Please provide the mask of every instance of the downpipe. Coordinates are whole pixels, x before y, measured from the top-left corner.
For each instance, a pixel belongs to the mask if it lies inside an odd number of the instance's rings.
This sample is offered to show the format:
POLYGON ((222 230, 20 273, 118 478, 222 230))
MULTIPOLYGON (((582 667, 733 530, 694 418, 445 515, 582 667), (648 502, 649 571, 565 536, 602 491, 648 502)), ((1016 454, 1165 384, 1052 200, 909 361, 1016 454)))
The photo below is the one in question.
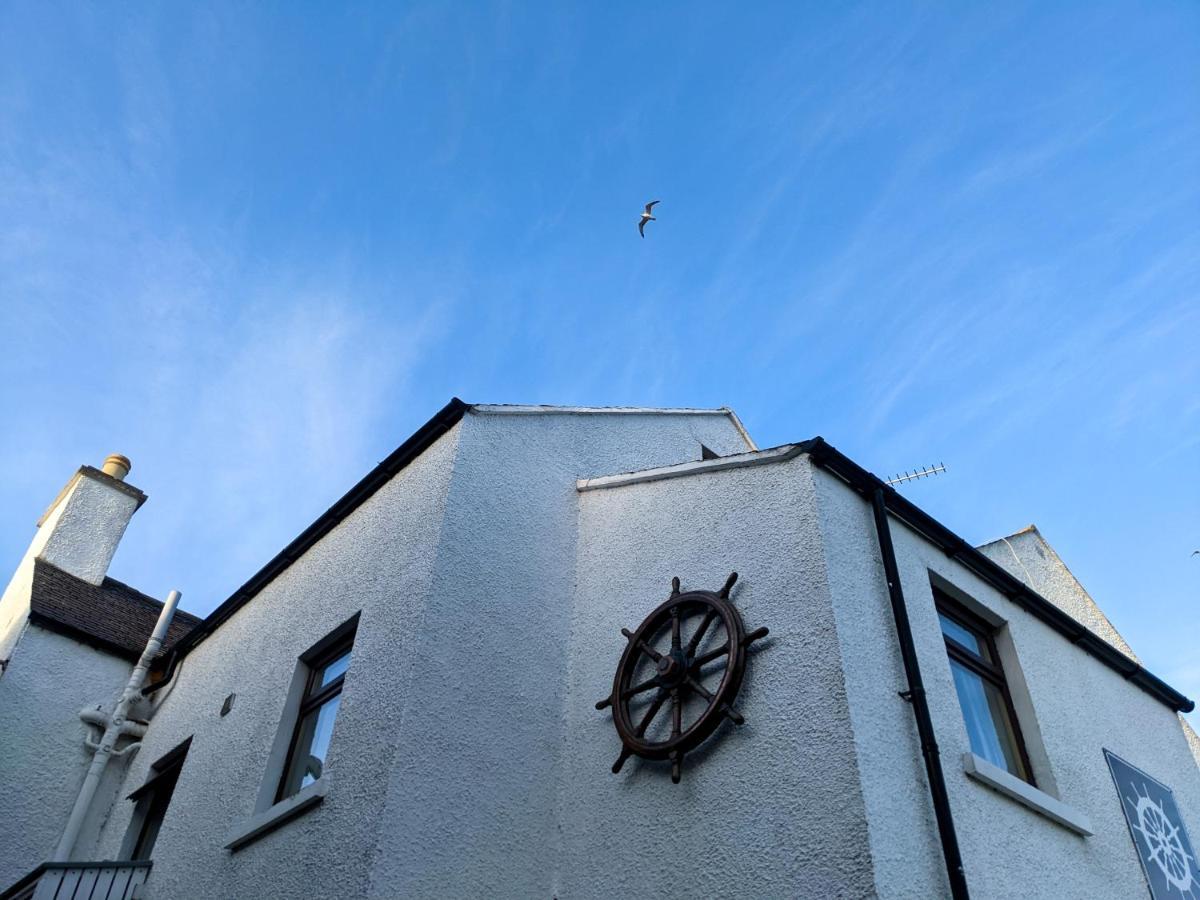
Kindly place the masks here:
POLYGON ((902 589, 889 523, 884 489, 880 486, 870 495, 875 523, 900 649, 909 688, 902 695, 912 706, 915 717, 949 883, 953 900, 969 900, 969 893, 939 754, 902 589))
POLYGON ((111 716, 96 708, 85 709, 79 714, 86 724, 101 731, 99 741, 89 736, 84 743, 95 752, 60 841, 52 858, 51 862, 65 862, 69 860, 109 760, 126 756, 140 747, 139 739, 117 750, 118 739, 122 737, 142 738, 145 734, 147 725, 128 718, 130 707, 141 698, 141 690, 152 662, 159 653, 181 597, 180 592, 172 590, 167 598, 154 629, 111 716))

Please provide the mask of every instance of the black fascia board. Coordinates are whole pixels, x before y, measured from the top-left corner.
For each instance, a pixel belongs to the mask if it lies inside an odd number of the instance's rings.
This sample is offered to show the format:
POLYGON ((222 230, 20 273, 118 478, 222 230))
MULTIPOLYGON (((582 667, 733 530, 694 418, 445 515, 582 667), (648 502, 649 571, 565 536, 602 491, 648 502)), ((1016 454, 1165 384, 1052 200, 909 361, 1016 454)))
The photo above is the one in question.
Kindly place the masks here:
POLYGON ((869 501, 874 491, 882 487, 887 511, 905 525, 940 548, 947 556, 957 561, 1018 605, 1126 679, 1175 711, 1187 713, 1195 709, 1195 703, 1098 636, 910 501, 881 479, 864 469, 819 436, 801 444, 801 450, 817 465, 833 474, 869 501))
POLYGON ((382 487, 396 474, 417 458, 460 421, 471 406, 454 396, 446 405, 368 473, 308 527, 195 627, 178 640, 170 654, 165 676, 142 690, 148 694, 167 684, 178 661, 210 634, 382 487))

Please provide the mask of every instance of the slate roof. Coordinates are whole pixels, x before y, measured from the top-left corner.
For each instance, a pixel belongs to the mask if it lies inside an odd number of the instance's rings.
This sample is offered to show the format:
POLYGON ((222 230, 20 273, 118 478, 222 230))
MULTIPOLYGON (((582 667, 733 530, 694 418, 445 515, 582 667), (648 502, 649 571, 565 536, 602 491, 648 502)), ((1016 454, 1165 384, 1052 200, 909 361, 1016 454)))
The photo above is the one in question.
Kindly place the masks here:
MULTIPOLYGON (((162 608, 162 603, 115 579, 105 578, 100 586, 93 585, 41 560, 35 559, 31 594, 31 622, 136 662, 152 632, 162 608)), ((169 648, 202 619, 178 609, 167 634, 164 650, 169 648)))

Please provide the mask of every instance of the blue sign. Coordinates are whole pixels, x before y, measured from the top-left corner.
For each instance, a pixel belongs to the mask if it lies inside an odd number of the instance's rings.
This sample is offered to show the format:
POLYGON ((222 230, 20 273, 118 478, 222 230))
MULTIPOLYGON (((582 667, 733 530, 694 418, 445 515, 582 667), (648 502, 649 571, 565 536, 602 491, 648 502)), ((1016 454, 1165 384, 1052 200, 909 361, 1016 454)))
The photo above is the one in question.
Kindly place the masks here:
POLYGON ((1200 869, 1172 791, 1167 787, 1106 749, 1105 754, 1121 803, 1124 813, 1154 900, 1200 900, 1200 869))

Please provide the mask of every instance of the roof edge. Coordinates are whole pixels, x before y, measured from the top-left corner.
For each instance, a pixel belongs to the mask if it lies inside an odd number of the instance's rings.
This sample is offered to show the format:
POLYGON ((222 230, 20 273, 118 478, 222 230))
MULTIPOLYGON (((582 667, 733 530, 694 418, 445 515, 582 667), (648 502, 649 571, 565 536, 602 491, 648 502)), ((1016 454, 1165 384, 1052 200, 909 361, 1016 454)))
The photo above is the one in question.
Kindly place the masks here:
MULTIPOLYGON (((299 558, 403 469, 458 423, 472 406, 453 396, 450 401, 397 448, 362 478, 346 493, 196 626, 177 642, 171 653, 172 662, 183 657, 299 558)), ((164 679, 150 687, 154 689, 166 683, 164 679)))
POLYGON ((881 489, 888 512, 919 535, 932 543, 1009 599, 1111 669, 1176 712, 1188 713, 1195 709, 1195 703, 1103 639, 1031 588, 881 480, 835 449, 819 436, 805 443, 806 451, 814 463, 837 477, 857 492, 866 497, 881 489))
POLYGON ((632 472, 578 479, 576 483, 576 491, 583 492, 682 477, 708 472, 723 471, 738 468, 776 463, 791 459, 804 452, 805 444, 786 444, 777 447, 703 460, 693 460, 670 465, 632 472))
POLYGON ((713 408, 630 407, 603 407, 503 404, 473 404, 470 410, 476 414, 499 415, 585 415, 600 414, 633 415, 667 414, 680 415, 727 415, 731 412, 727 407, 713 408))
MULTIPOLYGON (((690 474, 774 462, 804 454, 863 496, 882 489, 888 512, 1026 610, 1123 677, 1175 711, 1186 713, 1195 709, 1195 703, 1086 628, 878 478, 818 436, 810 440, 728 457, 576 482, 579 491, 690 474)), ((734 413, 728 407, 714 410, 616 407, 611 408, 471 405, 454 396, 450 401, 185 636, 180 639, 170 653, 171 668, 190 651, 398 473, 459 422, 468 411, 484 414, 660 414, 729 415, 750 445, 754 445, 734 413)), ((145 689, 148 693, 169 682, 169 676, 145 689)))
POLYGON ((759 448, 751 436, 734 410, 728 407, 721 407, 729 416, 734 426, 739 432, 751 451, 758 451, 759 448))

